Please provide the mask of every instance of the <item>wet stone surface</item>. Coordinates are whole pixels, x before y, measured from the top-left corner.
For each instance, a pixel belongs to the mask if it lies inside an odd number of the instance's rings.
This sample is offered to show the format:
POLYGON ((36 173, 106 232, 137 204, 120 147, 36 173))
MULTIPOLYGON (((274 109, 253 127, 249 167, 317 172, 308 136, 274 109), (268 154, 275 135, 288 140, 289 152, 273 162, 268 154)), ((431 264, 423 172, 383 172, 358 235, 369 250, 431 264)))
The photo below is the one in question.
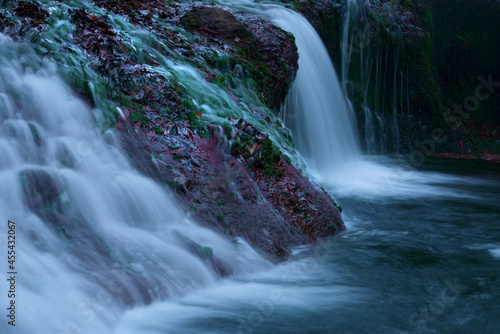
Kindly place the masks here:
MULTIPOLYGON (((42 52, 52 57, 64 68, 66 56, 75 55, 87 59, 89 68, 108 85, 101 96, 120 108, 123 119, 115 112, 112 125, 121 133, 124 147, 133 165, 172 192, 185 211, 197 221, 232 238, 242 237, 258 250, 274 259, 285 259, 291 247, 310 243, 320 238, 332 236, 345 229, 340 213, 331 197, 301 174, 284 155, 268 134, 259 129, 275 126, 276 116, 258 111, 267 106, 274 111, 278 110, 296 73, 298 56, 293 36, 257 17, 230 9, 198 2, 128 1, 95 1, 84 8, 70 8, 57 12, 58 0, 49 7, 20 1, 15 7, 0 8, 0 29, 15 39, 40 43, 42 52), (222 127, 193 106, 188 91, 181 81, 155 71, 165 60, 190 63, 203 73, 207 84, 218 83, 237 104, 241 100, 231 78, 243 75, 253 79, 256 99, 245 102, 253 117, 263 124, 252 124, 241 119, 224 118, 228 126, 222 127), (140 31, 153 35, 145 50, 133 50, 128 38, 111 14, 117 15, 140 31), (74 30, 66 36, 56 37, 48 33, 54 24, 68 19, 74 30), (229 60, 223 64, 212 57, 216 53, 226 53, 229 60), (222 80, 221 73, 225 73, 231 80, 222 80), (96 14, 104 9, 106 15, 96 14)), ((85 78, 72 88, 93 107, 101 103, 92 87, 91 78, 85 78)), ((47 193, 35 201, 26 199, 34 212, 40 215, 48 214, 44 207, 56 204, 57 194, 47 193)), ((223 276, 228 274, 222 263, 194 244, 192 251, 210 263, 223 276)), ((64 215, 49 216, 59 226, 65 222, 64 215)), ((29 175, 27 183, 42 182, 29 175)))

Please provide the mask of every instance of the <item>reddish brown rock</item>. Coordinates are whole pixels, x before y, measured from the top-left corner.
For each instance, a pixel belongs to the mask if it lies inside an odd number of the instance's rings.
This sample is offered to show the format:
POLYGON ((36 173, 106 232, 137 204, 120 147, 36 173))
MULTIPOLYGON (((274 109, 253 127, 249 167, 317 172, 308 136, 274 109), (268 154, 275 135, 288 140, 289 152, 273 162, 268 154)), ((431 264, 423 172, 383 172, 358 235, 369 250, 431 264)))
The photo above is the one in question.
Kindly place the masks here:
POLYGON ((255 159, 265 152, 268 139, 266 135, 258 132, 251 125, 245 124, 245 133, 254 132, 251 143, 238 151, 232 150, 238 157, 227 155, 225 147, 216 134, 210 139, 201 138, 187 127, 170 128, 167 135, 167 142, 175 142, 179 144, 171 150, 165 144, 155 143, 155 135, 150 132, 139 135, 129 125, 123 124, 126 149, 133 154, 132 160, 137 168, 154 179, 172 188, 186 211, 200 223, 231 236, 240 236, 263 253, 271 254, 281 259, 286 258, 291 247, 311 243, 320 238, 331 236, 345 229, 341 216, 331 197, 322 191, 320 187, 307 179, 281 157, 273 161, 272 169, 280 172, 273 175, 267 172, 263 163, 257 163, 255 159))
POLYGON ((202 7, 200 8, 195 8, 185 14, 181 21, 191 29, 204 35, 210 38, 218 38, 230 43, 235 43, 250 34, 243 24, 236 19, 231 13, 221 8, 213 7, 202 7))

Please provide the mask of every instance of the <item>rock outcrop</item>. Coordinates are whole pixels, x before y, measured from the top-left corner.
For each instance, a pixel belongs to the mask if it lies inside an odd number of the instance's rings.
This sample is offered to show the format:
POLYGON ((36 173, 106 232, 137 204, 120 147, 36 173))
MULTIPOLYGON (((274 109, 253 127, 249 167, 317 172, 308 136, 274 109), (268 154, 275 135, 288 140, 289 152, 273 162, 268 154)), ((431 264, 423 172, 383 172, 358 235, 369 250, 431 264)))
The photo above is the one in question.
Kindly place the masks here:
MULTIPOLYGON (((186 212, 199 222, 231 237, 241 236, 257 249, 276 258, 285 259, 291 247, 313 242, 317 239, 334 235, 345 229, 338 207, 333 199, 318 185, 310 181, 292 164, 288 154, 293 151, 290 135, 275 115, 296 75, 298 55, 293 36, 257 17, 220 6, 197 2, 131 1, 94 1, 85 8, 67 8, 58 1, 52 1, 50 11, 42 5, 20 1, 16 7, 0 11, 0 29, 14 38, 37 44, 41 52, 57 61, 63 74, 76 93, 104 112, 105 117, 100 126, 114 126, 122 135, 123 145, 135 167, 173 192, 186 212), (71 27, 59 30, 54 27, 62 20, 71 22, 71 27), (206 91, 213 95, 200 99, 204 103, 201 107, 194 98, 206 91), (102 9, 107 15, 97 15, 102 9), (197 91, 193 85, 201 85, 197 91)), ((36 202, 32 206, 35 213, 40 214, 36 202)))

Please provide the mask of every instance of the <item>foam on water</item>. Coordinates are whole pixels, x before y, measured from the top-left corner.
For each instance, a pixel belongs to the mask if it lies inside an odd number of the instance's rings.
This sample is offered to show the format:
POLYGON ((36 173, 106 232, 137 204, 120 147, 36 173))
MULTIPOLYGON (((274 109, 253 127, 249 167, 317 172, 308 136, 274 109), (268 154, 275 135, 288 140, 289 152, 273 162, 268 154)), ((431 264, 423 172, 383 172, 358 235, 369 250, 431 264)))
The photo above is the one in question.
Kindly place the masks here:
POLYGON ((429 172, 412 169, 410 164, 395 158, 373 156, 361 158, 347 163, 339 168, 332 169, 327 172, 313 173, 319 180, 330 188, 335 194, 343 197, 348 196, 353 196, 373 199, 389 197, 395 198, 438 197, 451 197, 472 198, 472 194, 457 191, 449 186, 454 183, 471 184, 481 184, 486 181, 472 178, 462 178, 437 172, 429 172))
POLYGON ((500 258, 500 247, 498 248, 497 248, 489 250, 489 251, 493 257, 498 258, 500 258))
POLYGON ((156 303, 143 308, 136 308, 125 313, 114 333, 130 334, 147 332, 153 334, 182 332, 187 333, 239 333, 260 332, 264 322, 279 317, 293 318, 323 308, 332 311, 359 303, 370 294, 368 289, 350 286, 347 279, 324 268, 321 257, 312 258, 308 257, 277 266, 271 270, 251 275, 241 280, 230 280, 219 282, 217 286, 210 289, 200 290, 184 297, 156 303))

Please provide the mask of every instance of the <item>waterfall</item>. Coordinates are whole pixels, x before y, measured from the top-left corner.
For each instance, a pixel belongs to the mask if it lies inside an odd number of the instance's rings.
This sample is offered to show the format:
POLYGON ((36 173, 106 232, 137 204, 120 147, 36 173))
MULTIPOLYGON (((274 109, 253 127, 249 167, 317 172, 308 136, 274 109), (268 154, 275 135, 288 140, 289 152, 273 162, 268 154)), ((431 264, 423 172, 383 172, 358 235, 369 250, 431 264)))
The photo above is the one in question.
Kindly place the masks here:
POLYGON ((310 23, 301 15, 293 11, 278 6, 270 6, 263 14, 278 26, 294 34, 299 54, 299 71, 286 100, 286 117, 292 130, 297 148, 306 159, 311 168, 320 175, 325 175, 342 167, 346 162, 355 160, 360 157, 360 151, 355 121, 346 100, 338 78, 326 49, 319 36, 310 23))
MULTIPOLYGON (((0 34, 0 197, 1 245, 6 253, 7 220, 15 221, 16 227, 16 261, 13 269, 7 267, 7 258, 0 266, 1 272, 16 271, 16 303, 20 320, 14 329, 19 333, 108 333, 126 310, 158 300, 182 295, 213 283, 222 275, 237 275, 268 267, 268 262, 262 259, 241 241, 233 243, 198 225, 180 212, 167 190, 134 170, 121 150, 118 136, 111 129, 102 133, 95 124, 101 115, 99 110, 92 110, 74 95, 58 76, 56 66, 47 59, 41 59, 29 45, 19 44, 0 34)), ((10 303, 5 292, 0 299, 3 310, 10 303)), ((0 332, 5 333, 7 324, 3 315, 0 332)))
POLYGON ((370 83, 373 65, 370 44, 371 39, 370 32, 370 25, 357 22, 354 19, 359 19, 362 8, 357 0, 348 0, 346 3, 344 17, 341 46, 341 69, 342 87, 352 113, 354 113, 354 106, 350 99, 350 93, 352 98, 357 94, 353 86, 353 82, 349 79, 351 74, 359 77, 361 94, 363 94, 363 101, 360 107, 363 109, 364 123, 364 137, 365 141, 364 146, 367 153, 373 153, 375 150, 375 129, 373 121, 373 113, 368 101, 368 91, 370 83), (357 65, 352 63, 357 58, 359 58, 359 68, 353 68, 358 72, 352 73, 351 65, 357 65))
POLYGON ((341 69, 342 87, 347 94, 347 88, 350 62, 351 60, 352 52, 358 52, 357 45, 353 45, 358 42, 352 34, 351 23, 352 18, 355 16, 357 8, 357 4, 356 0, 347 0, 346 5, 345 16, 343 25, 341 46, 342 64, 341 69))
MULTIPOLYGON (((436 191, 432 186, 427 185, 427 180, 430 176, 404 168, 393 168, 392 161, 383 157, 373 157, 363 156, 360 151, 359 142, 352 105, 347 97, 347 91, 349 84, 349 69, 353 53, 357 53, 360 58, 360 75, 363 80, 364 108, 367 128, 365 129, 370 145, 375 146, 374 122, 372 112, 367 103, 368 88, 373 67, 369 45, 368 27, 355 34, 351 31, 352 21, 360 9, 357 0, 348 0, 344 26, 342 46, 342 83, 338 78, 324 45, 311 24, 301 15, 293 11, 272 5, 265 5, 263 10, 254 12, 270 20, 278 26, 294 34, 299 54, 299 69, 286 101, 286 117, 291 128, 298 151, 306 158, 314 176, 329 187, 337 195, 351 195, 370 198, 385 196, 418 196, 436 191)), ((381 130, 387 127, 381 114, 376 114, 381 130)), ((380 55, 376 67, 376 75, 378 80, 381 75, 380 55)), ((377 94, 386 92, 384 71, 384 88, 376 87, 377 94)), ((382 133, 380 140, 385 147, 385 138, 382 133)), ((394 133, 397 133, 397 123, 393 122, 394 133)), ((245 1, 245 9, 249 9, 250 3, 245 1)), ((393 109, 394 121, 397 110, 393 109)))

